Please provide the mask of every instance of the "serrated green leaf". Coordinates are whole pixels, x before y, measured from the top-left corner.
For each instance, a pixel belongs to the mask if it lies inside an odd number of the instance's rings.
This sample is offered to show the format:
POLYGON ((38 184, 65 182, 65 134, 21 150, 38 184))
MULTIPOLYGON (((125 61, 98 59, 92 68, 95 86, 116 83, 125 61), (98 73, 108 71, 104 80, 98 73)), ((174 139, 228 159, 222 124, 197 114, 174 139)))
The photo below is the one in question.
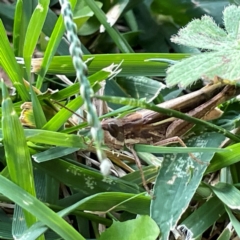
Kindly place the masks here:
POLYGON ((192 84, 201 77, 208 80, 213 80, 217 76, 223 79, 231 82, 234 84, 240 77, 240 72, 237 67, 240 62, 240 50, 226 49, 225 50, 217 51, 216 52, 204 53, 190 57, 179 62, 173 65, 168 68, 167 73, 166 82, 168 86, 173 86, 179 84, 184 87, 192 84))
POLYGON ((196 19, 191 22, 185 27, 178 32, 178 35, 171 37, 171 41, 175 43, 198 48, 212 50, 221 50, 226 47, 230 48, 229 44, 230 46, 231 41, 226 41, 227 34, 224 30, 217 26, 217 25, 210 16, 204 16, 200 19, 196 19))
POLYGON ((227 32, 228 32, 229 38, 236 40, 239 39, 239 30, 240 12, 240 8, 234 5, 232 5, 225 8, 224 12, 223 10, 223 15, 224 25, 227 32))
POLYGON ((217 76, 229 82, 234 82, 240 79, 240 72, 237 67, 240 62, 239 41, 238 43, 239 35, 239 30, 240 8, 235 6, 229 6, 224 11, 224 22, 226 25, 226 31, 217 26, 217 25, 210 16, 203 16, 200 20, 198 19, 192 21, 184 28, 180 30, 177 36, 172 37, 172 41, 176 43, 192 47, 195 47, 215 51, 194 56, 177 63, 169 68, 167 72, 168 74, 166 80, 168 86, 173 86, 180 83, 184 87, 194 83, 197 79, 202 78, 209 80, 213 80, 217 76))

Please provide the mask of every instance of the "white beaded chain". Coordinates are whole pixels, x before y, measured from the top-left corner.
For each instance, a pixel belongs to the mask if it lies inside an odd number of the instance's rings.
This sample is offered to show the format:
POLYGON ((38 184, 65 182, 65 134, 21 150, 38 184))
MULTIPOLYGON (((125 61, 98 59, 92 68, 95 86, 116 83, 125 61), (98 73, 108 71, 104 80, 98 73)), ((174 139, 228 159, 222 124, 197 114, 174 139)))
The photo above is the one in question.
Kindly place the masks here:
POLYGON ((76 76, 80 84, 80 93, 84 101, 84 105, 86 109, 87 113, 87 120, 91 128, 91 134, 95 144, 97 155, 101 164, 100 168, 103 175, 108 175, 110 170, 111 165, 109 161, 106 157, 104 152, 101 147, 103 140, 103 131, 101 127, 100 121, 98 119, 95 106, 92 104, 91 97, 94 94, 92 89, 86 76, 87 72, 87 67, 82 58, 83 54, 81 48, 81 43, 77 35, 77 29, 76 25, 73 21, 73 16, 71 6, 68 0, 59 0, 61 7, 61 11, 63 18, 67 34, 67 37, 70 43, 69 51, 71 56, 73 60, 73 64, 76 71, 76 76))

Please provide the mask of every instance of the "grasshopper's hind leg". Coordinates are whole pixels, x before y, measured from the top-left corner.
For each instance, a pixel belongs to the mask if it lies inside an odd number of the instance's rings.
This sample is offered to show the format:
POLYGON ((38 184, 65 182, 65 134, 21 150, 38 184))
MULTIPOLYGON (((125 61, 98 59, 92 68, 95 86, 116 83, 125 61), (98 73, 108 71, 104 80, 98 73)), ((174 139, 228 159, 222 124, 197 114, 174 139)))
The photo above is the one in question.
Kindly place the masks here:
POLYGON ((135 150, 133 149, 133 145, 127 145, 127 147, 132 153, 136 162, 138 169, 139 169, 142 180, 142 182, 143 186, 148 193, 150 196, 151 194, 151 193, 146 181, 143 171, 142 166, 140 160, 137 155, 135 150))

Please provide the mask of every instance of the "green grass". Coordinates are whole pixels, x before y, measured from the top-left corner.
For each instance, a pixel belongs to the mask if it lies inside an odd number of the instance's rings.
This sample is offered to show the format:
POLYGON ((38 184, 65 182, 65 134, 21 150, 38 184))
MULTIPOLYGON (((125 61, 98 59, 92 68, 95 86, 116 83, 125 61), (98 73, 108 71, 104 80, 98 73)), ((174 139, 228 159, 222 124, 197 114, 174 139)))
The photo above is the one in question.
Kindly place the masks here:
MULTIPOLYGON (((240 8, 233 6, 224 11, 225 30, 219 28, 212 22, 206 26, 205 18, 200 21, 195 20, 177 35, 180 28, 207 13, 214 18, 217 24, 222 26, 222 11, 229 1, 217 1, 196 7, 192 2, 154 0, 149 6, 141 1, 82 1, 70 0, 76 29, 71 21, 71 12, 64 1, 37 1, 19 1, 12 4, 0 3, 0 67, 8 76, 1 81, 0 176, 0 239, 7 239, 150 239, 169 239, 172 229, 184 227, 188 236, 196 238, 212 238, 216 228, 215 239, 230 239, 240 234, 238 216, 240 194, 239 190, 239 101, 234 98, 238 93, 229 93, 231 100, 221 102, 222 117, 210 122, 195 118, 180 112, 155 106, 160 103, 202 88, 204 84, 198 77, 210 82, 216 74, 229 84, 238 80, 238 27, 240 16, 240 8), (134 148, 141 160, 143 176, 152 192, 149 196, 143 185, 142 175, 135 162, 134 157, 127 147, 113 150, 103 143, 106 132, 101 129, 101 120, 109 118, 120 120, 139 109, 147 109, 196 124, 183 138, 188 149, 174 145, 163 147, 136 141, 134 148), (200 164, 192 159, 189 152, 206 164, 200 164), (208 32, 201 43, 202 27, 208 32), (169 40, 175 34, 175 42, 186 45, 178 45, 169 40), (231 143, 221 144, 227 137, 231 139, 231 143), (230 50, 229 62, 224 62, 226 55, 230 50), (216 50, 218 43, 227 45, 216 50), (200 53, 203 48, 213 51, 200 53), (116 5, 119 12, 112 12, 116 5), (111 25, 107 19, 112 19, 111 25)), ((212 98, 220 91, 219 87, 211 97, 203 94, 198 100, 212 98)), ((142 129, 136 127, 131 133, 137 135, 142 129)), ((192 98, 184 106, 192 104, 192 98)), ((155 128, 151 125, 149 131, 155 128)), ((115 130, 115 136, 120 133, 115 130)))

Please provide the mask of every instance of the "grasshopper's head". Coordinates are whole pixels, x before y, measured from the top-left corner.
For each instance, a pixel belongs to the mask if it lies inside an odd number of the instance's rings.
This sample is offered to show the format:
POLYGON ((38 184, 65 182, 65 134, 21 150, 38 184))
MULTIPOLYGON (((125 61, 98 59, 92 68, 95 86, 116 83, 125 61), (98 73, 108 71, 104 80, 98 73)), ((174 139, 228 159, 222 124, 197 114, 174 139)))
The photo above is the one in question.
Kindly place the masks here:
POLYGON ((124 130, 121 124, 121 120, 119 119, 106 119, 108 120, 103 120, 101 124, 102 125, 102 129, 106 131, 104 135, 104 140, 105 144, 111 148, 116 149, 122 149, 124 145, 124 130))
POLYGON ((118 133, 119 129, 117 122, 115 119, 105 119, 107 120, 103 120, 102 123, 102 129, 109 132, 114 138, 115 136, 113 135, 116 135, 118 133))
POLYGON ((104 120, 102 122, 102 129, 109 132, 113 138, 114 138, 120 141, 124 139, 123 134, 124 136, 124 133, 122 127, 121 121, 118 119, 110 119, 112 118, 104 120))

